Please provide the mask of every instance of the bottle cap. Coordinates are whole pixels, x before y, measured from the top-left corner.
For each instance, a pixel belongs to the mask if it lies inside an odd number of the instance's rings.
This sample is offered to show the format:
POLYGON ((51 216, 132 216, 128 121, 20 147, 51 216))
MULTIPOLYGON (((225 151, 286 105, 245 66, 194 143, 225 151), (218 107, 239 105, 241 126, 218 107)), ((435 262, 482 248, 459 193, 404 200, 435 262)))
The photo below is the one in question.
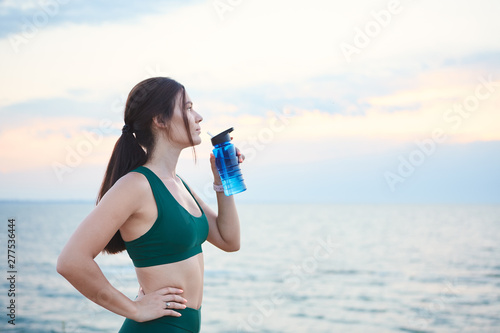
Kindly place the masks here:
POLYGON ((213 146, 227 142, 229 142, 231 139, 229 133, 233 131, 235 129, 232 127, 218 134, 211 138, 211 141, 213 146))

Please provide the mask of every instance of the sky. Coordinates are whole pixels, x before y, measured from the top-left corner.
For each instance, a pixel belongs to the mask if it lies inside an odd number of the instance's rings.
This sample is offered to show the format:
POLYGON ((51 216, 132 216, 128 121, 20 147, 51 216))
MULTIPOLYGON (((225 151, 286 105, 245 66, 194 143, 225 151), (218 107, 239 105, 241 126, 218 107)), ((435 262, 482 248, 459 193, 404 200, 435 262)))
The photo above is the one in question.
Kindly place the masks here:
POLYGON ((214 134, 234 126, 233 141, 247 157, 241 167, 249 190, 237 195, 238 202, 323 203, 500 203, 500 39, 496 36, 500 28, 500 2, 492 0, 467 1, 463 0, 311 1, 270 0, 146 1, 136 2, 65 0, 22 1, 0 0, 0 200, 95 200, 110 154, 123 126, 123 109, 126 97, 133 86, 147 77, 168 76, 184 84, 197 112, 202 115, 203 143, 196 147, 196 164, 189 149, 182 153, 176 172, 208 203, 214 200, 208 159, 211 148, 208 131, 214 134))

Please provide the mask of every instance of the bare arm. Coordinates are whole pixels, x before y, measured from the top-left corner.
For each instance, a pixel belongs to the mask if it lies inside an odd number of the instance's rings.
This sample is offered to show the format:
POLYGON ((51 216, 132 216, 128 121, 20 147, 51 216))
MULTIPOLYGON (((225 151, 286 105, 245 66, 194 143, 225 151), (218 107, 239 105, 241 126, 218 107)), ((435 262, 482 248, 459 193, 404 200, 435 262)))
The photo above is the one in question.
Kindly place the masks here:
POLYGON ((110 189, 91 213, 84 219, 63 249, 58 259, 57 266, 57 271, 67 279, 75 288, 92 301, 115 313, 137 321, 151 320, 166 315, 178 315, 178 313, 171 310, 166 310, 164 304, 175 299, 178 302, 183 302, 181 297, 175 294, 183 292, 176 288, 165 288, 153 293, 140 297, 135 301, 131 300, 111 285, 102 272, 94 259, 104 248, 116 232, 126 221, 138 211, 141 205, 141 198, 145 197, 144 192, 150 190, 147 182, 138 175, 133 173, 123 177, 110 189))

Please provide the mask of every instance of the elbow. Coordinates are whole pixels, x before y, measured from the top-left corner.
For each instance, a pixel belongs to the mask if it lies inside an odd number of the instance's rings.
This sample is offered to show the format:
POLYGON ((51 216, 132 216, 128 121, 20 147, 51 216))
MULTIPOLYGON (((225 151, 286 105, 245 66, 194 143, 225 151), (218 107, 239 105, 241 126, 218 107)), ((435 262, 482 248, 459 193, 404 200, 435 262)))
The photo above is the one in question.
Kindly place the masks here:
POLYGON ((62 254, 60 254, 57 261, 56 268, 57 273, 61 275, 66 278, 70 273, 72 270, 72 260, 68 258, 62 254))
POLYGON ((64 260, 61 255, 59 255, 56 266, 56 269, 57 273, 63 276, 66 274, 67 270, 67 266, 64 261, 64 260))
POLYGON ((239 251, 240 247, 238 246, 236 246, 231 248, 226 252, 235 252, 239 251))
POLYGON ((239 251, 240 247, 240 243, 239 242, 237 243, 228 245, 224 250, 227 252, 234 252, 239 251))

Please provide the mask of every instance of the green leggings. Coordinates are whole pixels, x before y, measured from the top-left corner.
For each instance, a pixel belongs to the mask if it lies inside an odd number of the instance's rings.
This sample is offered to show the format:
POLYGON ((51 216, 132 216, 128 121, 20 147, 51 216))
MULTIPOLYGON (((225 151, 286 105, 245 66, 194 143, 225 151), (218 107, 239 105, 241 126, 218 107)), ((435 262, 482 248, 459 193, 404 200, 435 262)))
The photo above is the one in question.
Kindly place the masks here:
POLYGON ((197 310, 192 308, 187 308, 183 309, 174 309, 181 314, 181 317, 166 316, 150 321, 140 323, 127 318, 124 322, 119 332, 120 333, 175 333, 184 333, 188 332, 193 333, 199 333, 201 324, 201 308, 197 310))

